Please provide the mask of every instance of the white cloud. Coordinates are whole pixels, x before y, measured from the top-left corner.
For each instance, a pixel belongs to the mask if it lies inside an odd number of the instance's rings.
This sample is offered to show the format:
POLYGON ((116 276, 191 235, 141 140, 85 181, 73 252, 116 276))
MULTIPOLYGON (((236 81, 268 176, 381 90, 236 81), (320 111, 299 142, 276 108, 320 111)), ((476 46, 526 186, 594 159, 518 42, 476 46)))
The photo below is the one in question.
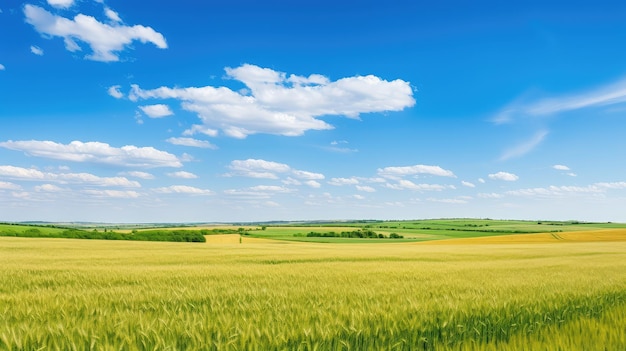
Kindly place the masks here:
POLYGON ((468 200, 464 198, 446 198, 442 199, 432 198, 428 198, 427 201, 434 202, 449 204, 464 204, 468 203, 468 200))
POLYGON ((119 85, 115 85, 110 87, 109 87, 107 91, 109 95, 117 99, 120 99, 124 97, 123 93, 120 90, 121 86, 119 85))
POLYGON ((158 150, 152 147, 138 147, 129 145, 118 148, 112 147, 108 144, 99 142, 86 142, 74 141, 67 145, 58 143, 51 141, 40 141, 33 140, 29 141, 12 141, 0 142, 0 147, 23 152, 29 155, 34 156, 62 160, 78 162, 88 162, 129 167, 143 167, 147 168, 158 167, 181 167, 182 163, 176 156, 167 152, 158 150))
POLYGON ((520 178, 516 175, 511 173, 501 171, 494 174, 490 174, 487 176, 491 179, 495 180, 512 181, 516 181, 520 178))
POLYGON ((356 185, 356 189, 359 191, 368 192, 373 193, 371 192, 376 192, 376 191, 373 187, 367 186, 356 185))
POLYGON ((229 169, 233 172, 227 175, 245 176, 244 177, 258 178, 277 179, 278 177, 275 173, 284 173, 289 172, 291 168, 288 165, 280 163, 258 159, 249 159, 245 160, 233 160, 229 166, 229 169))
POLYGON ((118 13, 109 8, 105 8, 105 14, 111 21, 116 22, 122 22, 121 18, 120 18, 118 13))
POLYGON ((214 193, 211 190, 182 185, 171 185, 173 186, 166 187, 156 188, 152 190, 157 193, 168 194, 178 194, 201 195, 210 195, 214 193))
POLYGON ((157 104, 153 105, 139 106, 139 107, 148 117, 153 118, 161 118, 173 115, 173 113, 169 107, 170 106, 168 106, 164 104, 157 104))
POLYGON ((153 179, 155 178, 154 175, 151 174, 146 172, 138 171, 132 171, 128 172, 123 172, 119 174, 121 175, 125 175, 137 178, 149 180, 149 179, 153 179))
POLYGON ((64 189, 58 186, 51 184, 42 184, 42 185, 34 187, 35 191, 40 192, 45 192, 56 193, 64 191, 64 189))
POLYGON ((443 185, 435 184, 416 184, 409 180, 401 179, 396 183, 394 184, 387 183, 385 186, 388 188, 396 190, 405 190, 426 191, 441 191, 447 189, 452 189, 452 187, 443 185))
MULTIPOLYGON (((26 22, 34 26, 35 30, 45 37, 62 37, 67 50, 73 52, 82 51, 77 41, 85 43, 91 48, 92 53, 87 55, 87 59, 104 62, 119 61, 118 53, 135 41, 145 43, 150 42, 159 48, 164 49, 168 47, 163 35, 150 28, 141 25, 127 26, 119 23, 105 24, 97 21, 94 17, 81 14, 76 15, 72 20, 53 14, 38 6, 28 4, 23 7, 26 18, 26 22)), ((69 1, 54 0, 60 3, 68 3, 69 1)))
POLYGON ((478 182, 479 182, 483 184, 486 182, 483 178, 478 178, 478 182))
POLYGON ((332 178, 328 183, 328 184, 336 186, 353 185, 359 184, 359 180, 354 177, 350 177, 352 178, 332 178))
POLYGON ((502 198, 503 196, 502 194, 492 193, 480 193, 476 196, 480 197, 478 198, 494 199, 502 198))
POLYGON ((309 130, 326 130, 334 127, 317 117, 331 115, 336 115, 356 118, 363 113, 398 111, 414 105, 413 92, 409 83, 401 80, 387 81, 372 75, 343 78, 333 82, 318 75, 312 75, 307 78, 291 75, 288 79, 285 73, 279 72, 266 68, 246 64, 236 68, 226 68, 227 77, 245 83, 251 94, 243 94, 224 87, 207 86, 203 87, 174 88, 164 87, 145 91, 136 85, 132 86, 131 99, 179 99, 182 103, 182 108, 197 114, 205 127, 212 130, 221 129, 228 136, 236 138, 244 138, 251 134, 262 133, 290 136, 298 136, 309 130))
POLYGON ((1 71, 6 69, 4 65, 2 64, 0 64, 0 71, 1 71))
POLYGON ((168 173, 167 175, 174 178, 193 179, 198 178, 198 176, 190 172, 182 171, 177 171, 179 172, 168 173))
POLYGON ((312 188, 320 188, 321 186, 322 185, 318 182, 314 180, 309 180, 305 182, 306 185, 312 188))
POLYGON ((30 46, 30 49, 31 53, 32 53, 39 56, 43 56, 44 52, 40 47, 34 46, 30 46))
POLYGON ((0 190, 18 190, 22 188, 18 185, 13 183, 8 182, 0 181, 0 190))
POLYGON ((522 156, 533 150, 535 148, 544 140, 548 133, 548 132, 544 130, 536 133, 531 139, 524 142, 512 148, 505 151, 500 158, 500 160, 507 160, 513 158, 522 156))
POLYGON ((280 186, 266 185, 261 185, 257 186, 255 186, 248 188, 252 191, 255 192, 276 193, 290 193, 294 191, 293 189, 288 188, 280 186))
POLYGON ((356 195, 352 195, 353 198, 359 200, 364 200, 365 198, 364 196, 359 194, 354 194, 356 195))
POLYGON ((129 180, 124 177, 101 177, 87 173, 60 173, 44 172, 34 169, 28 169, 9 165, 0 166, 0 175, 11 179, 15 179, 31 181, 53 181, 61 183, 67 183, 82 184, 100 186, 138 187, 142 186, 138 182, 129 180))
POLYGON ((207 141, 184 137, 172 137, 165 140, 169 143, 176 145, 193 147, 213 149, 217 149, 218 147, 207 141))
MULTIPOLYGON (((326 178, 323 174, 300 170, 293 169, 288 165, 280 163, 258 159, 249 159, 245 160, 233 160, 228 167, 232 171, 225 176, 241 176, 255 178, 278 179, 278 174, 290 174, 297 178, 307 180, 320 180, 326 178)), ((292 182, 296 180, 291 180, 292 182)))
POLYGON ((296 177, 301 179, 318 180, 324 179, 325 177, 323 174, 305 171, 299 170, 292 170, 292 174, 296 177))
POLYGON ((558 164, 551 167, 557 170, 565 171, 569 171, 571 169, 567 166, 563 165, 558 165, 558 164))
POLYGON ((626 102, 626 79, 602 87, 577 94, 573 94, 557 97, 546 98, 525 103, 517 101, 502 109, 493 120, 497 123, 503 123, 510 122, 517 118, 526 117, 545 117, 563 112, 577 110, 586 108, 612 105, 626 102))
POLYGON ((615 182, 611 183, 596 183, 586 186, 555 186, 532 188, 520 189, 505 192, 508 195, 526 197, 556 197, 573 196, 589 194, 601 194, 607 192, 607 190, 621 190, 626 189, 626 182, 615 182))
POLYGON ((347 141, 343 140, 339 141, 334 141, 330 143, 331 146, 324 148, 330 151, 341 153, 347 153, 358 152, 358 149, 356 149, 345 147, 339 146, 342 145, 347 145, 348 143, 347 141))
POLYGON ((74 0, 47 0, 48 4, 54 7, 61 8, 68 8, 70 7, 74 4, 74 0))
POLYGON ((472 183, 467 181, 461 181, 461 183, 462 185, 467 187, 474 188, 475 186, 476 185, 472 183))
POLYGON ((108 190, 84 190, 83 193, 91 196, 105 198, 137 198, 141 195, 138 192, 134 191, 109 190, 108 190))
POLYGON ((412 165, 414 166, 391 167, 379 168, 377 172, 379 176, 392 179, 397 179, 401 177, 414 175, 425 174, 439 176, 452 177, 456 177, 452 171, 446 170, 438 166, 426 165, 412 165))
POLYGON ((189 129, 185 130, 182 135, 189 136, 194 135, 198 133, 204 134, 208 136, 215 137, 218 135, 218 131, 215 129, 205 127, 207 126, 199 125, 194 125, 189 129))
POLYGON ((300 181, 290 177, 285 178, 287 179, 282 180, 282 183, 286 185, 297 186, 298 186, 302 184, 300 181))

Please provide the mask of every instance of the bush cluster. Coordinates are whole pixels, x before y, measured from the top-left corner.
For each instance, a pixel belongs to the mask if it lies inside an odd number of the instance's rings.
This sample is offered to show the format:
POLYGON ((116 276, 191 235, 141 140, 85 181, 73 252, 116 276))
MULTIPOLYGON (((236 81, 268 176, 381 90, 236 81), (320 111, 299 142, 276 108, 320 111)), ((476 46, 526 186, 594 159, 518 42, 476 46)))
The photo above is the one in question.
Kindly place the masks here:
POLYGON ((206 242, 204 235, 210 234, 208 230, 162 230, 132 231, 134 233, 126 234, 109 231, 100 232, 95 230, 90 231, 75 229, 69 229, 62 231, 53 232, 45 231, 35 228, 30 228, 22 232, 12 230, 6 230, 0 231, 0 236, 30 237, 35 238, 63 238, 86 239, 115 240, 157 241, 184 242, 206 242))
POLYGON ((395 233, 391 233, 389 236, 366 229, 359 229, 352 231, 345 231, 338 233, 333 231, 327 232, 311 232, 307 233, 306 237, 330 237, 353 238, 369 238, 373 239, 378 238, 382 239, 387 238, 398 239, 404 237, 395 233))

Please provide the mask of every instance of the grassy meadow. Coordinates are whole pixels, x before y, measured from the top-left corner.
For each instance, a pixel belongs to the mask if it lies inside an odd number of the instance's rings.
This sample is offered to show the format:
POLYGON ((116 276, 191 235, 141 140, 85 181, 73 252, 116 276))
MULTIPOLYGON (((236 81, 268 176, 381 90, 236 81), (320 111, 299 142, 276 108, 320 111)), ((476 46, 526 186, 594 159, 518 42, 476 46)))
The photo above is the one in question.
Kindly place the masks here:
POLYGON ((511 236, 492 243, 489 238, 446 240, 431 243, 379 241, 375 244, 295 242, 245 235, 223 235, 207 236, 207 243, 146 242, 0 237, 0 350, 418 350, 626 350, 626 243, 623 231, 604 231, 597 227, 595 235, 604 241, 560 231, 561 241, 550 234, 520 234, 530 242, 511 236))

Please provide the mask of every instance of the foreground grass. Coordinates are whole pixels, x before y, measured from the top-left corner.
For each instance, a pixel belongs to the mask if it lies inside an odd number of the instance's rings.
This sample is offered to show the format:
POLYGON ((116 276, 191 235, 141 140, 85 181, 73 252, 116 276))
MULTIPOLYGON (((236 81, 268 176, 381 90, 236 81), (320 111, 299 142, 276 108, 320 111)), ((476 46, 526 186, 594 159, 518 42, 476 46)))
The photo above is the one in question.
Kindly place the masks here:
POLYGON ((549 244, 431 245, 396 243, 368 245, 249 241, 239 244, 199 244, 0 238, 0 350, 144 350, 148 349, 283 350, 369 349, 414 350, 576 350, 626 350, 626 242, 549 244))

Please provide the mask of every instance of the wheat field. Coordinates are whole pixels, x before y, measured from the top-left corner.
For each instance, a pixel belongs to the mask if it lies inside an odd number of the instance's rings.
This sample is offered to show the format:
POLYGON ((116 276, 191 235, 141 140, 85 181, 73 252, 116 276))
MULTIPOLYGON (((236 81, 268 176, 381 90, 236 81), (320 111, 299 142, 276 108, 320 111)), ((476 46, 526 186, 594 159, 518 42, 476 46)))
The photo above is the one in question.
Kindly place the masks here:
POLYGON ((326 244, 260 240, 230 236, 200 244, 155 242, 126 242, 62 239, 0 238, 0 350, 577 350, 626 350, 626 242, 521 243, 460 245, 431 245, 400 243, 362 244, 326 244))

